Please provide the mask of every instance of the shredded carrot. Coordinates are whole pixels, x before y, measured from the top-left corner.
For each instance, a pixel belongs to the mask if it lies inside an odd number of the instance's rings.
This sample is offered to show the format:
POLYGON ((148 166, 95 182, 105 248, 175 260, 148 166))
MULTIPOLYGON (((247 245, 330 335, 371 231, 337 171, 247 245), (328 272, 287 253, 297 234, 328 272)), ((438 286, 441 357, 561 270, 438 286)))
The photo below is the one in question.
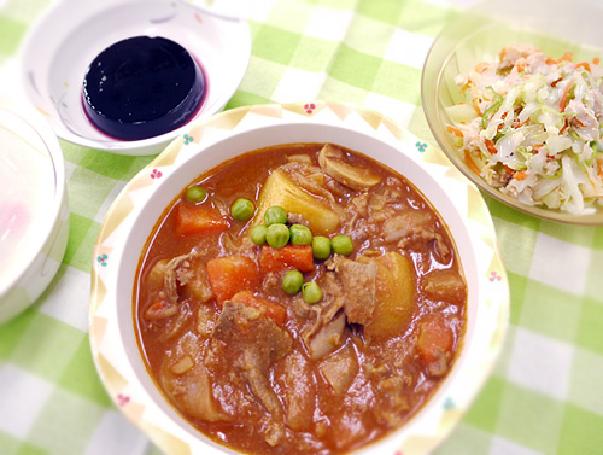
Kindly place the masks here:
POLYGON ((479 103, 475 97, 472 101, 472 104, 474 109, 478 116, 482 116, 482 113, 480 108, 479 103))
POLYGON ((560 77, 559 78, 552 82, 551 82, 550 86, 554 88, 556 87, 558 83, 562 81, 563 79, 564 78, 560 77))
POLYGON ((514 176, 515 180, 517 180, 521 181, 526 179, 527 177, 527 172, 524 170, 523 170, 515 173, 514 176))
POLYGON ((508 51, 507 48, 503 48, 499 53, 499 62, 502 62, 504 59, 508 51))
POLYGON ((560 102, 560 110, 561 112, 565 111, 570 100, 570 95, 575 85, 576 84, 572 82, 566 86, 563 92, 560 102))
POLYGON ((484 141, 487 149, 491 154, 495 154, 498 152, 495 145, 493 141, 488 139, 484 141))
POLYGON ((565 52, 561 57, 560 59, 561 61, 572 62, 573 60, 573 54, 570 52, 565 52))
POLYGON ((516 171, 512 169, 508 166, 507 165, 503 165, 504 170, 507 175, 509 175, 513 176, 516 172, 516 171))
POLYGON ((475 71, 479 73, 481 73, 485 72, 488 68, 489 65, 486 63, 482 63, 484 62, 477 64, 475 67, 475 71))
POLYGON ((516 63, 515 68, 517 71, 518 72, 524 72, 526 68, 526 65, 523 63, 516 63))
POLYGON ((480 175, 480 171, 478 167, 475 163, 469 151, 470 150, 465 149, 464 152, 464 158, 465 162, 470 170, 477 175, 480 175))
POLYGON ((597 162, 597 172, 599 177, 603 177, 603 159, 598 159, 597 162))
POLYGON ((583 63, 578 63, 576 66, 576 68, 583 68, 588 72, 592 71, 591 70, 590 63, 586 62, 581 62, 583 63))
POLYGON ((599 65, 600 63, 600 58, 598 57, 596 57, 592 59, 592 63, 596 65, 599 65))
POLYGON ((447 126, 447 131, 453 135, 459 137, 459 138, 463 138, 463 134, 461 130, 458 128, 451 126, 447 126))
POLYGON ((559 59, 549 57, 545 59, 545 63, 548 64, 558 64, 565 61, 566 62, 572 62, 573 60, 573 54, 569 52, 565 52, 559 59))

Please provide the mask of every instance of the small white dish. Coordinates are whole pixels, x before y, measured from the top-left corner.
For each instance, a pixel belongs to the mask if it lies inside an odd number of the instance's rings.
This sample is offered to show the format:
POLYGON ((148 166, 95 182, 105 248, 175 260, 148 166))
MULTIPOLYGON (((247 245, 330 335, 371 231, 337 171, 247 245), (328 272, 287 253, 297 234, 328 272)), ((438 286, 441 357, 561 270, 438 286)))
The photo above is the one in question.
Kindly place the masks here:
POLYGON ((22 115, 0 108, 0 177, 3 187, 0 198, 0 323, 6 321, 33 303, 48 285, 58 269, 65 251, 68 234, 68 214, 63 155, 56 137, 50 128, 39 114, 29 112, 22 115))
POLYGON ((162 36, 178 42, 200 61, 208 82, 205 100, 198 113, 190 120, 209 117, 221 109, 236 90, 245 72, 251 53, 251 37, 248 24, 239 18, 220 17, 182 1, 168 0, 105 0, 101 2, 88 0, 63 0, 38 22, 24 45, 22 75, 27 96, 37 109, 46 116, 58 136, 76 144, 128 155, 145 155, 156 153, 186 129, 186 125, 168 133, 144 140, 126 141, 111 138, 100 132, 91 124, 83 110, 81 95, 83 79, 89 65, 99 52, 115 42, 136 35, 162 36))

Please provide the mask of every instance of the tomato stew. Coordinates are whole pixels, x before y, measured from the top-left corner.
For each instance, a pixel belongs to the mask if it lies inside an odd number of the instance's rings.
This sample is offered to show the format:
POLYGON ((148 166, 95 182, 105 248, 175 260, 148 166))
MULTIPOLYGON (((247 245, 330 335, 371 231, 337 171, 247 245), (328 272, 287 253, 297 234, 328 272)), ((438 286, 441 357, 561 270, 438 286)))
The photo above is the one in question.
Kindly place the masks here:
POLYGON ((331 454, 347 452, 380 438, 404 424, 427 401, 451 369, 465 330, 467 289, 455 248, 443 220, 410 182, 392 170, 359 153, 328 144, 290 144, 257 150, 234 158, 201 175, 170 204, 154 230, 141 257, 134 299, 137 336, 150 374, 167 399, 195 428, 216 442, 245 453, 280 454, 331 454))

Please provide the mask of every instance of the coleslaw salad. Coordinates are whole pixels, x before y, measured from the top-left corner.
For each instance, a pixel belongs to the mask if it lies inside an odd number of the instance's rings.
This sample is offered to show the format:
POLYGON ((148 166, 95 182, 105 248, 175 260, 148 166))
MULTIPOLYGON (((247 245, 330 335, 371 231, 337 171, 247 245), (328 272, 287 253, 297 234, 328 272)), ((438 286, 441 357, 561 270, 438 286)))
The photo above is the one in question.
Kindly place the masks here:
POLYGON ((457 75, 455 81, 465 99, 465 103, 449 106, 446 111, 451 121, 447 128, 470 170, 479 175, 491 186, 525 204, 557 209, 576 215, 594 214, 599 206, 603 206, 603 70, 597 57, 589 62, 574 62, 571 54, 566 53, 559 58, 548 57, 538 49, 523 44, 502 48, 497 62, 478 64, 466 74, 457 75))

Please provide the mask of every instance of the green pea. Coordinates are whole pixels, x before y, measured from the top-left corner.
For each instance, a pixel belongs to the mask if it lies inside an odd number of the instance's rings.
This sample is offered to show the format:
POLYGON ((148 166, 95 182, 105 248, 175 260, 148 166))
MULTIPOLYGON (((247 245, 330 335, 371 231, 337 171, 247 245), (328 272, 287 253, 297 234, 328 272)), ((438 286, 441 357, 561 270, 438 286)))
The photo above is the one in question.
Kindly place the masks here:
POLYGON ((313 281, 307 282, 303 284, 302 291, 304 301, 309 304, 313 304, 317 303, 321 301, 323 296, 322 291, 314 279, 313 281))
POLYGON ((244 198, 239 198, 234 201, 231 207, 231 214, 234 219, 241 222, 247 221, 252 218, 255 208, 253 203, 251 200, 244 198))
POLYGON ((279 223, 270 225, 267 229, 266 239, 269 245, 274 248, 279 248, 283 247, 288 244, 289 238, 289 230, 286 225, 281 223, 279 223))
POLYGON ((262 225, 257 225, 252 228, 250 234, 251 239, 253 243, 260 246, 266 244, 267 230, 266 226, 262 225))
POLYGON ((191 186, 186 189, 186 198, 188 201, 196 204, 204 201, 207 195, 207 191, 203 187, 199 186, 191 186))
POLYGON ((339 234, 334 237, 331 241, 333 252, 342 255, 346 256, 350 255, 353 251, 353 245, 351 237, 346 235, 339 234))
POLYGON ((312 241, 312 235, 311 230, 307 227, 303 225, 299 224, 293 224, 290 229, 291 243, 293 245, 310 245, 312 241))
POLYGON ((296 270, 289 270, 282 278, 282 289, 288 294, 293 295, 298 293, 302 287, 304 280, 303 274, 296 270))
POLYGON ((312 248, 313 254, 316 259, 323 260, 327 259, 329 257, 331 250, 331 244, 329 239, 325 237, 317 236, 312 239, 312 248))
POLYGON ((272 206, 265 211, 264 216, 264 222, 266 226, 270 226, 270 225, 279 223, 282 224, 286 224, 287 220, 287 213, 282 207, 278 206, 272 206))

